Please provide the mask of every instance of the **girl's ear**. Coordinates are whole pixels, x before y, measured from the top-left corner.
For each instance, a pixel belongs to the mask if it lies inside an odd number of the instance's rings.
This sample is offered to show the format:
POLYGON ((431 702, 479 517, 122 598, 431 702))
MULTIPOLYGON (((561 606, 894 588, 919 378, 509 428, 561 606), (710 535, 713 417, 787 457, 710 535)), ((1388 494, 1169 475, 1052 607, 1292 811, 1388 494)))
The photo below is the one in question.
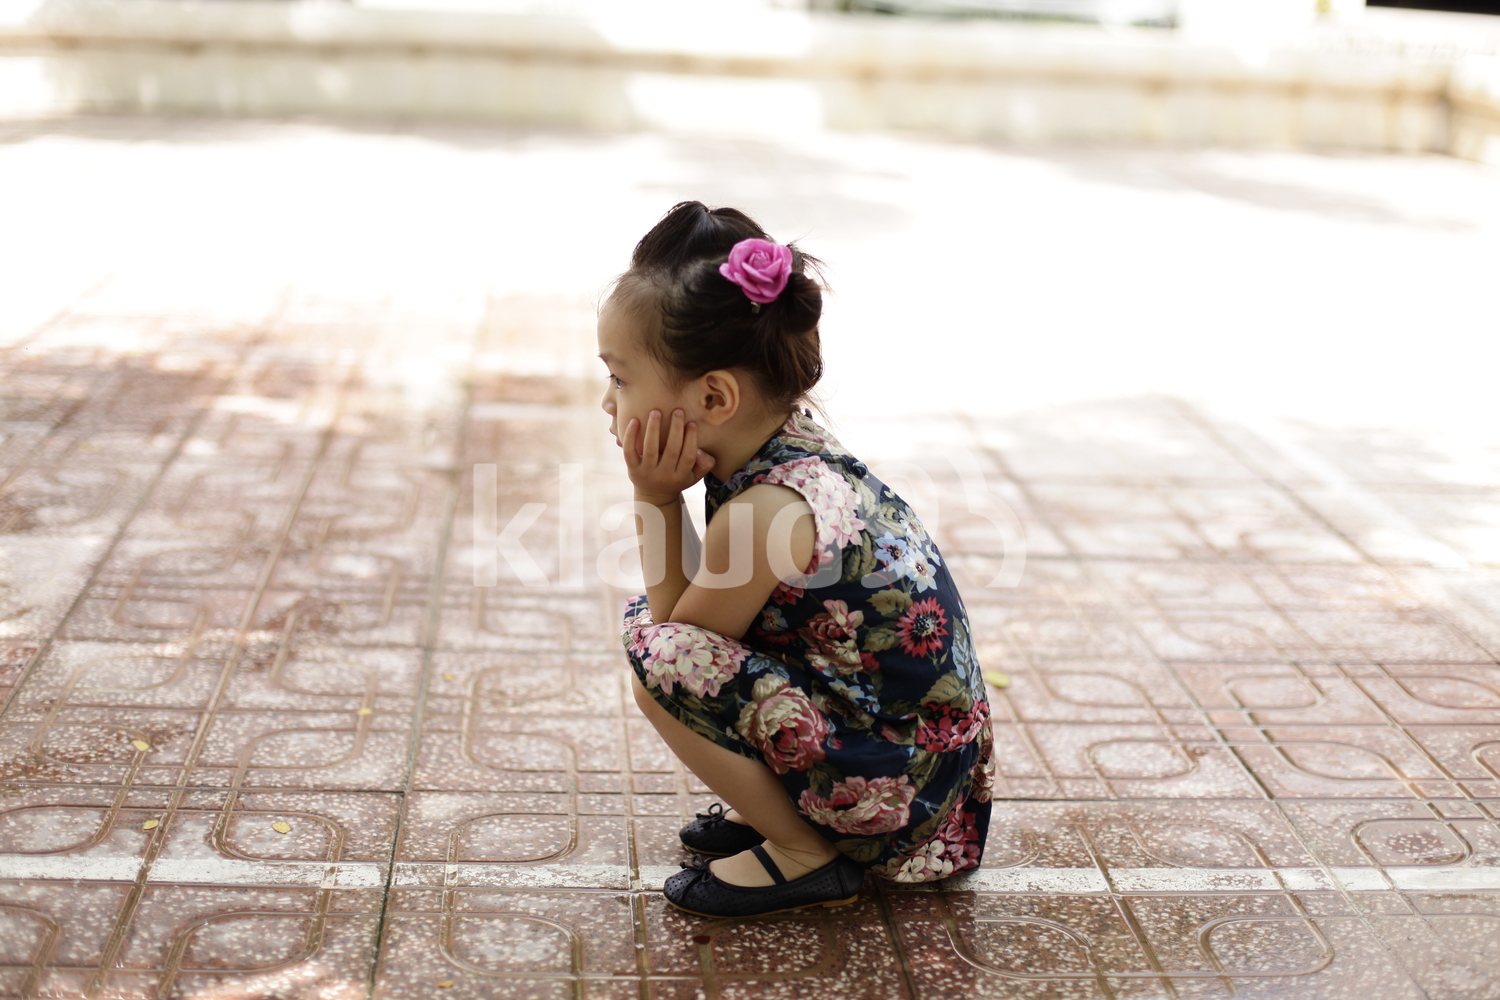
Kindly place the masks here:
POLYGON ((735 415, 743 402, 740 382, 734 374, 727 370, 712 370, 699 378, 699 400, 703 410, 703 420, 711 425, 718 426, 723 425, 735 415))

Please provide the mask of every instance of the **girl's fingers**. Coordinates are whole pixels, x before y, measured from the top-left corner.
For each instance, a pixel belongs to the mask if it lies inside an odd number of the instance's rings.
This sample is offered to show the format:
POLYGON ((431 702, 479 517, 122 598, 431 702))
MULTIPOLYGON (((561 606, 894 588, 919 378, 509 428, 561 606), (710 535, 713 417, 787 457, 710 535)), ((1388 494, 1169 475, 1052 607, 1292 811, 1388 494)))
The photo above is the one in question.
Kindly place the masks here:
POLYGON ((632 469, 639 464, 640 460, 636 448, 639 431, 639 421, 633 417, 627 422, 622 441, 627 467, 632 469))
POLYGON ((697 463, 697 429, 695 423, 688 423, 681 434, 678 450, 676 454, 675 465, 677 474, 682 475, 691 474, 694 470, 697 463))
POLYGON ((680 469, 683 440, 683 431, 684 415, 680 409, 674 409, 670 419, 663 457, 674 470, 680 469))
POLYGON ((696 446, 696 441, 691 460, 691 470, 695 480, 700 479, 713 468, 715 461, 714 456, 696 446))
POLYGON ((691 424, 691 434, 684 443, 683 452, 683 458, 685 471, 695 482, 713 467, 714 458, 701 448, 698 442, 698 429, 696 424, 691 424))
POLYGON ((700 479, 714 464, 714 458, 698 448, 698 424, 686 420, 685 412, 676 408, 668 416, 654 409, 643 420, 633 417, 627 421, 621 439, 628 470, 632 479, 640 488, 680 490, 700 479), (664 432, 662 425, 664 418, 669 422, 664 432))
POLYGON ((650 468, 654 468, 658 461, 659 454, 660 422, 660 411, 652 410, 648 415, 645 428, 645 438, 642 453, 642 461, 650 468))

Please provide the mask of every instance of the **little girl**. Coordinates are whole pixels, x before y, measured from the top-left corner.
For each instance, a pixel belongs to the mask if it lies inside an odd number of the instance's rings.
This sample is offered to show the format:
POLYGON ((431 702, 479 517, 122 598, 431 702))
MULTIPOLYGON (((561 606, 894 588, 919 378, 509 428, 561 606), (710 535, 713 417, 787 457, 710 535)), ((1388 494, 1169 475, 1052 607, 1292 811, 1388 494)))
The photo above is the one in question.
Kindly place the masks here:
POLYGON ((866 868, 897 882, 928 882, 979 865, 989 820, 993 767, 986 695, 962 601, 935 545, 910 507, 814 421, 801 404, 820 377, 821 287, 807 271, 817 263, 791 246, 776 245, 745 213, 684 201, 643 237, 600 312, 597 337, 610 382, 602 403, 633 484, 647 593, 629 603, 623 631, 640 707, 678 758, 722 800, 680 831, 686 847, 710 857, 666 881, 665 897, 678 908, 709 917, 745 916, 855 900, 866 868), (706 485, 708 525, 701 546, 683 510, 682 491, 702 477, 706 485))

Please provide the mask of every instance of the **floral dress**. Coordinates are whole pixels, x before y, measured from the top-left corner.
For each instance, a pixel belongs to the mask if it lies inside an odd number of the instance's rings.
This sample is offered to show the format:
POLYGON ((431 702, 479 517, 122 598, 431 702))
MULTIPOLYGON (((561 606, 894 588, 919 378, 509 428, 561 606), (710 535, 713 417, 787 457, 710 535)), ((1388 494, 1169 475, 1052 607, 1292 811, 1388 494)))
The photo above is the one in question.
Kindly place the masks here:
POLYGON ((708 517, 752 483, 773 483, 793 488, 807 501, 816 518, 815 555, 802 578, 779 584, 742 640, 683 623, 653 623, 645 596, 634 597, 626 611, 622 637, 632 666, 651 695, 679 721, 718 744, 763 762, 780 777, 800 813, 848 857, 894 881, 922 883, 979 865, 989 822, 994 771, 988 704, 964 606, 935 545, 910 507, 805 413, 794 413, 743 467, 722 483, 710 473, 706 478, 708 517))

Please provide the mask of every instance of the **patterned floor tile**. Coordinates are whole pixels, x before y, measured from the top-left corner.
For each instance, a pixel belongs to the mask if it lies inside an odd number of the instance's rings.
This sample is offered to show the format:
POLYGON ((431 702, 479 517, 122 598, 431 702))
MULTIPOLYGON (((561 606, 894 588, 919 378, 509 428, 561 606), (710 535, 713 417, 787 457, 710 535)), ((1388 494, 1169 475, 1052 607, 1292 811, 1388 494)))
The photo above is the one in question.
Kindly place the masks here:
MULTIPOLYGON (((66 269, 81 276, 20 326, 0 303, 0 995, 75 998, 731 1000, 1084 1000, 1477 1000, 1500 993, 1500 634, 1499 449, 1472 420, 1457 434, 1215 408, 1191 393, 1118 388, 1161 358, 1068 360, 1034 393, 1007 339, 1004 378, 900 327, 915 300, 885 276, 877 315, 844 298, 827 322, 834 430, 920 509, 962 587, 992 697, 998 793, 982 868, 936 884, 867 883, 857 903, 747 920, 700 919, 667 906, 659 889, 688 859, 677 832, 715 797, 674 759, 632 703, 619 632, 634 544, 604 516, 631 496, 603 416, 593 330, 599 285, 625 263, 586 247, 629 246, 644 220, 677 198, 719 192, 856 259, 888 237, 931 236, 939 189, 964 192, 963 225, 981 232, 989 199, 1036 199, 1050 232, 1086 200, 1140 241, 1141 217, 1228 235, 1185 242, 1215 269, 1298 211, 1320 280, 1367 252, 1412 261, 1405 223, 1377 227, 1318 212, 1330 189, 1207 213, 1217 194, 1164 198, 1183 170, 1214 177, 1276 162, 1337 179, 1390 170, 1456 184, 1477 225, 1423 246, 1469 264, 1493 223, 1475 207, 1494 184, 1436 161, 1138 152, 952 150, 884 137, 875 156, 690 137, 566 136, 429 126, 346 130, 302 123, 87 119, 1 128, 0 168, 33 176, 40 204, 93 206, 66 269), (240 194, 197 216, 174 208, 188 176, 240 194), (559 189, 591 230, 536 223, 559 189), (957 385, 982 372, 984 392, 934 394, 924 363, 957 385), (948 174, 971 160, 989 172, 983 199, 948 174), (35 163, 90 184, 47 188, 35 163), (838 347, 859 326, 881 350, 838 347), (113 232, 109 263, 83 252, 113 232), (509 517, 536 517, 498 548, 509 517), (494 485, 494 531, 476 488, 494 485)), ((1055 268, 1046 234, 1033 257, 1068 283, 1041 285, 1047 322, 1075 293, 1077 267, 1055 268)), ((968 329, 942 297, 918 282, 923 322, 968 329)), ((966 263, 926 251, 899 267, 935 266, 955 294, 966 263)), ((59 228, 21 213, 15 245, 42 244, 59 228)), ((1004 238, 1043 231, 1008 207, 1004 238)), ((1185 257, 1110 264, 1192 272, 1185 257)), ((1413 285, 1411 313, 1430 316, 1433 297, 1413 285)), ((1151 271, 1151 310, 1173 305, 1151 271)), ((1329 382, 1361 384, 1355 363, 1329 382)))

